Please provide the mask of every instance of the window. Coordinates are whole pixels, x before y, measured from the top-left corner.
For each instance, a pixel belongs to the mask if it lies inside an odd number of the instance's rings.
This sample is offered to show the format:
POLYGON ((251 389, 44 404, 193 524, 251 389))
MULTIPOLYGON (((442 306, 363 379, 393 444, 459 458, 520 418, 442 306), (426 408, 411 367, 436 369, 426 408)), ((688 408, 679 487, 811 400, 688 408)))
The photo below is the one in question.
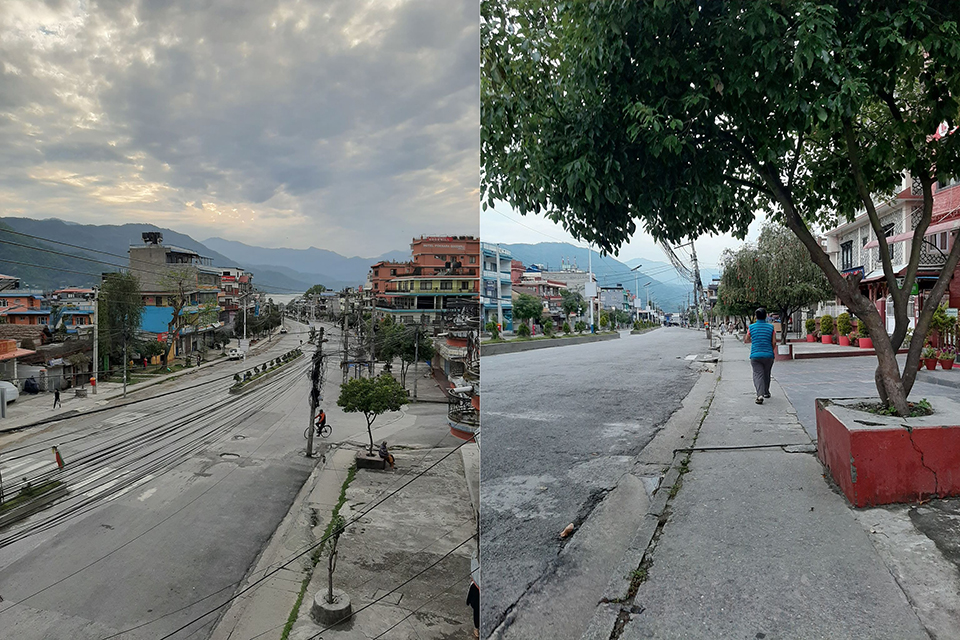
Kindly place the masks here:
POLYGON ((440 282, 440 290, 444 291, 448 291, 453 289, 453 282, 449 280, 445 280, 440 282))
POLYGON ((946 251, 948 248, 948 232, 941 232, 938 237, 938 247, 942 250, 946 251))
POLYGON ((164 306, 163 303, 163 297, 161 296, 157 296, 155 305, 159 307, 164 306))
POLYGON ((841 243, 841 270, 851 269, 853 260, 853 245, 852 241, 841 243))
POLYGON ((883 233, 884 237, 891 237, 894 232, 894 223, 889 223, 882 226, 883 233))
POLYGON ((396 276, 397 274, 397 270, 395 269, 390 269, 390 275, 392 276, 396 276))
POLYGON ((475 256, 470 256, 469 263, 472 264, 476 264, 477 260, 477 257, 475 256))
POLYGON ((465 291, 470 290, 470 285, 469 281, 461 281, 460 284, 460 289, 461 291, 465 291))
POLYGON ((433 286, 431 280, 425 280, 420 282, 420 289, 421 291, 428 290, 432 290, 433 286))

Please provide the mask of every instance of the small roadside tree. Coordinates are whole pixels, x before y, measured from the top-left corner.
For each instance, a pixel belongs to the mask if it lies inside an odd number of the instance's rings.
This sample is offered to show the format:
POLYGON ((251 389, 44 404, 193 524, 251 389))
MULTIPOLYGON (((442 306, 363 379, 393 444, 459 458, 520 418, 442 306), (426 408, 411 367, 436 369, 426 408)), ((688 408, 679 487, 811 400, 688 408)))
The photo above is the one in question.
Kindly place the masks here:
POLYGON ((358 412, 363 414, 366 420, 369 442, 368 454, 373 456, 372 424, 378 416, 388 411, 399 411, 402 406, 408 403, 407 393, 404 387, 388 373, 384 373, 375 378, 357 378, 349 381, 341 386, 337 403, 345 412, 350 413, 358 412))
POLYGON ((100 323, 99 332, 102 347, 106 347, 105 352, 111 354, 112 358, 121 359, 126 368, 129 347, 133 344, 140 329, 144 305, 142 299, 139 280, 134 274, 110 273, 105 278, 98 300, 99 307, 98 318, 100 323))
POLYGON ((532 326, 532 322, 539 321, 542 316, 543 310, 543 305, 540 299, 530 294, 520 293, 513 306, 513 314, 515 318, 521 321, 528 321, 532 326))

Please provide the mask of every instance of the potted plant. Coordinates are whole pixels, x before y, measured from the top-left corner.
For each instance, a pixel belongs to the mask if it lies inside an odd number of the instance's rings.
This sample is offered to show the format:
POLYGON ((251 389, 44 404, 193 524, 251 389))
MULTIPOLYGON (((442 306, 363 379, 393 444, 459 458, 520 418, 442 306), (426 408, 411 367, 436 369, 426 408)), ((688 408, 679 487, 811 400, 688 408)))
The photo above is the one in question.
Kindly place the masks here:
POLYGON ((925 365, 928 370, 935 370, 938 359, 938 350, 928 344, 923 349, 921 353, 921 357, 925 365))
POLYGON ((850 340, 849 335, 851 332, 851 322, 849 313, 845 312, 840 314, 837 319, 838 343, 842 346, 850 346, 850 340))
POLYGON ((865 322, 858 320, 857 332, 858 338, 858 346, 862 349, 873 349, 872 339, 869 337, 869 333, 865 322))
POLYGON ((814 318, 810 318, 805 321, 806 334, 807 332, 806 341, 809 342, 816 342, 816 321, 814 318))
POLYGON ((940 349, 938 353, 938 359, 941 366, 944 370, 948 370, 952 369, 956 356, 956 348, 946 345, 940 349))
POLYGON ((823 344, 832 344, 833 342, 834 318, 829 314, 825 314, 821 318, 820 324, 821 340, 823 344))

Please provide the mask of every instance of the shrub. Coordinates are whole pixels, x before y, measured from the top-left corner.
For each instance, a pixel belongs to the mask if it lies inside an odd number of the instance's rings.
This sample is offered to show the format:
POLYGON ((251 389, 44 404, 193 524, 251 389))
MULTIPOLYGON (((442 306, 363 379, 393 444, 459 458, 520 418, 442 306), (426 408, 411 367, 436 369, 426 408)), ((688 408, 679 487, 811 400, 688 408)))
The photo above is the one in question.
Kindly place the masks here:
POLYGON ((816 333, 816 320, 813 318, 808 318, 805 322, 806 333, 812 335, 816 333))
POLYGON ((583 321, 577 321, 574 327, 577 332, 582 334, 586 329, 587 327, 585 322, 583 321))
POLYGON ((554 328, 554 324, 552 320, 547 319, 543 321, 542 326, 544 335, 549 336, 553 335, 554 328))
POLYGON ((484 327, 486 331, 490 333, 493 339, 498 339, 500 335, 500 331, 499 331, 497 323, 491 322, 487 323, 484 327))
POLYGON ((530 337, 531 333, 529 326, 525 324, 521 323, 518 328, 516 332, 518 337, 530 337))
POLYGON ((923 349, 921 353, 921 358, 926 359, 936 359, 938 356, 938 351, 933 347, 927 344, 923 349))
POLYGON ((869 332, 866 323, 863 321, 858 319, 857 334, 859 338, 869 338, 869 332))
POLYGON ((834 319, 830 314, 826 314, 821 317, 820 329, 823 336, 828 336, 833 334, 834 326, 834 319))
POLYGON ((233 378, 236 384, 241 382, 241 378, 239 374, 235 374, 233 378))
POLYGON ((943 346, 939 351, 937 356, 939 360, 954 361, 956 357, 956 351, 954 347, 948 346, 943 346))
POLYGON ((635 320, 633 324, 633 329, 636 330, 640 330, 644 327, 640 320, 635 320))
POLYGON ((562 325, 562 331, 567 334, 570 334, 572 331, 571 327, 569 323, 570 322, 565 321, 562 325))
POLYGON ((846 336, 850 334, 852 329, 850 315, 848 312, 843 312, 837 318, 837 328, 839 335, 846 336))

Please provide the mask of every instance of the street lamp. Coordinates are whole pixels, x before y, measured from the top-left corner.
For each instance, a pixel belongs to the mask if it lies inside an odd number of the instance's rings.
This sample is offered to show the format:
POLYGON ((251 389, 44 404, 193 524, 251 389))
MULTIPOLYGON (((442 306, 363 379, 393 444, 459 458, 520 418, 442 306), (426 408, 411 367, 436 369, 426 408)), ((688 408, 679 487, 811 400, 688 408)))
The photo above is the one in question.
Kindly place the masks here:
MULTIPOLYGON (((635 289, 634 291, 635 295, 635 299, 639 297, 639 287, 638 282, 639 274, 635 273, 635 289)), ((638 264, 629 271, 636 272, 642 265, 642 264, 638 264)), ((639 319, 639 312, 636 312, 635 319, 639 319)), ((636 302, 633 307, 636 309, 636 302)))

